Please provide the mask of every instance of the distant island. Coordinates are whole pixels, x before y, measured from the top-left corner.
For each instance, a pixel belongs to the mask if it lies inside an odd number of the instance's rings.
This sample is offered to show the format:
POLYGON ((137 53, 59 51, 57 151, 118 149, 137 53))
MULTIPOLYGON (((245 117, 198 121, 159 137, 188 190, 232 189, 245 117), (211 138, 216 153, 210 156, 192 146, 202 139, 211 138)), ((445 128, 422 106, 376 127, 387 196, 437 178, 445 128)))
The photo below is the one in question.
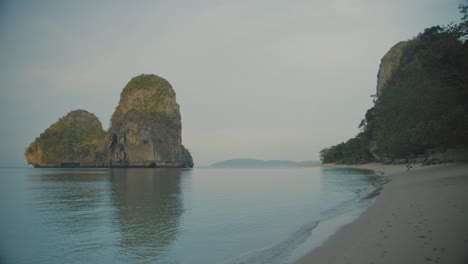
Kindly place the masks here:
POLYGON ((208 167, 217 168, 263 168, 280 167, 284 167, 301 166, 320 163, 320 161, 304 161, 300 162, 285 160, 269 160, 247 159, 230 159, 232 160, 227 160, 214 163, 208 167))
POLYGON ((28 163, 36 167, 174 167, 191 168, 194 164, 191 154, 181 143, 181 117, 175 93, 169 82, 165 79, 152 74, 148 75, 143 74, 130 80, 121 93, 120 101, 112 116, 110 129, 106 131, 102 128, 102 124, 95 115, 84 110, 76 110, 72 111, 45 130, 26 150, 25 155, 28 163))

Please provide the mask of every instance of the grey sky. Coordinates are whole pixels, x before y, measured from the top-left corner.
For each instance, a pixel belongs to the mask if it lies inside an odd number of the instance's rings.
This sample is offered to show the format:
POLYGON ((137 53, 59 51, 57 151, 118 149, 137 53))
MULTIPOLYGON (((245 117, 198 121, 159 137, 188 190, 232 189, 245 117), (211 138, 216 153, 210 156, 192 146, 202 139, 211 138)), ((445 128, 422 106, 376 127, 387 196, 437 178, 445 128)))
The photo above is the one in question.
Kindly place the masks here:
POLYGON ((381 57, 396 42, 411 38, 426 27, 459 21, 458 0, 390 0, 236 1, 207 0, 199 1, 0 1, 0 111, 0 164, 25 164, 23 149, 51 124, 73 109, 82 108, 96 114, 107 130, 111 115, 118 102, 121 90, 131 78, 141 73, 154 73, 167 79, 174 86, 181 109, 184 145, 190 149, 197 165, 206 165, 219 160, 238 158, 309 160, 318 159, 318 150, 348 139, 358 132, 357 126, 372 102, 370 95, 375 93, 376 75, 381 57))

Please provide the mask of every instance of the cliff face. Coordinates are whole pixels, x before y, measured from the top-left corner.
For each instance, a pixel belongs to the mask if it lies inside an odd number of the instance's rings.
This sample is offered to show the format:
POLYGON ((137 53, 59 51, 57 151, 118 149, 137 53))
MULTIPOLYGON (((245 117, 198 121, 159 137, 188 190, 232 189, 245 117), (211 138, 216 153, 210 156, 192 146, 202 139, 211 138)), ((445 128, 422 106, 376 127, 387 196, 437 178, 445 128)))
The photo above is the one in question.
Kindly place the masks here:
POLYGON ((120 101, 111 119, 109 151, 109 165, 119 167, 193 167, 193 160, 188 150, 182 145, 181 132, 181 117, 175 93, 168 81, 155 75, 141 75, 132 79, 122 91, 120 101))
MULTIPOLYGON (((393 70, 399 66, 406 46, 408 45, 408 41, 401 41, 394 45, 383 57, 380 64, 377 76, 377 82, 376 93, 379 98, 382 94, 383 89, 386 82, 391 79, 393 70)), ((370 141, 369 151, 376 161, 378 161, 382 159, 376 152, 377 146, 375 140, 370 141)))
POLYGON ((408 43, 407 41, 401 41, 394 45, 384 56, 381 60, 379 70, 377 76, 377 87, 376 92, 378 97, 381 95, 383 88, 386 82, 391 78, 393 69, 394 69, 400 65, 400 61, 404 51, 404 49, 408 43))
POLYGON ((25 155, 28 163, 36 167, 86 167, 107 166, 107 136, 99 120, 95 115, 84 110, 76 110, 69 113, 44 131, 26 150, 25 155))

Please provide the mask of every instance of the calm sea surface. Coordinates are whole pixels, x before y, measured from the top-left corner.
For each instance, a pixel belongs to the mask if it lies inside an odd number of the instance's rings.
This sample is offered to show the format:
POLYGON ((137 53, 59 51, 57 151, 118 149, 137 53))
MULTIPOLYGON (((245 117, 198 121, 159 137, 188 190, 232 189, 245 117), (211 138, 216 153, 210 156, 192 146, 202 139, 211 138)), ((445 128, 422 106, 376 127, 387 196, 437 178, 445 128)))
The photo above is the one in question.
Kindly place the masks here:
POLYGON ((248 169, 211 169, 197 168, 190 170, 168 169, 58 169, 0 168, 0 263, 240 263, 289 263, 321 243, 341 226, 356 218, 373 200, 364 197, 376 187, 385 182, 385 178, 374 173, 361 170, 313 167, 308 168, 248 169))

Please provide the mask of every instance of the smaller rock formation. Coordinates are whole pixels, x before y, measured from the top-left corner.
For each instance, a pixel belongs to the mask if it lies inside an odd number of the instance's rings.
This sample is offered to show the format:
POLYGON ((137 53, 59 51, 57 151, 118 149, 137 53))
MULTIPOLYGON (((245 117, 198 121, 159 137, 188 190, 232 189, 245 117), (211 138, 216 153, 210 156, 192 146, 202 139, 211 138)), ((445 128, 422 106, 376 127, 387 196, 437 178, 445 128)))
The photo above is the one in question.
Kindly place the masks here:
POLYGON ((76 110, 69 113, 44 131, 26 150, 25 155, 28 163, 36 167, 102 167, 107 166, 107 146, 108 138, 106 133, 103 129, 101 123, 95 115, 84 110, 76 110))
POLYGON ((401 41, 394 45, 384 56, 381 60, 379 70, 377 76, 377 88, 376 90, 377 96, 381 95, 383 88, 386 82, 391 78, 393 70, 400 65, 400 61, 403 55, 404 50, 408 43, 408 41, 401 41))

